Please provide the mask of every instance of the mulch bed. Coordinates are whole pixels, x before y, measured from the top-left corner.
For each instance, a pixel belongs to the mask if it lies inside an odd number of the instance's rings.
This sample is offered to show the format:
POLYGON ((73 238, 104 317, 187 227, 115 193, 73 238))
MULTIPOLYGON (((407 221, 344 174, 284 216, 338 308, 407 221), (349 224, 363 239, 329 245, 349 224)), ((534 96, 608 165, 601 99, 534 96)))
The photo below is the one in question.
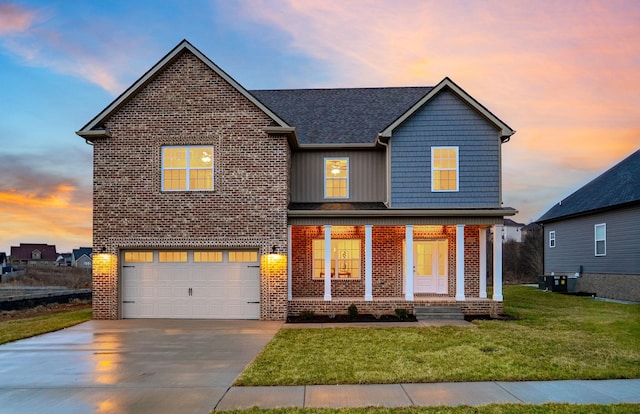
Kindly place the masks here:
POLYGON ((402 319, 396 315, 383 315, 378 318, 371 314, 360 314, 353 316, 339 314, 332 317, 328 315, 315 315, 311 316, 307 315, 302 317, 298 316, 288 316, 286 323, 343 323, 366 322, 415 322, 416 320, 415 315, 409 315, 405 318, 402 319))

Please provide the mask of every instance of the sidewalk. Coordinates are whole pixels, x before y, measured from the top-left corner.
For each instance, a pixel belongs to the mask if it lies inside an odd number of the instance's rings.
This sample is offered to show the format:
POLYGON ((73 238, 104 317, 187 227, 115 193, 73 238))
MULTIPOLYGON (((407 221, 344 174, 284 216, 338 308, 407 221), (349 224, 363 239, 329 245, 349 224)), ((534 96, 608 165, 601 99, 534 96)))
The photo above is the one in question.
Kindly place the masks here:
POLYGON ((578 380, 556 381, 435 383, 421 384, 349 385, 333 385, 254 387, 230 387, 215 408, 217 411, 250 408, 256 406, 262 408, 276 408, 281 407, 338 408, 378 406, 389 407, 420 406, 449 406, 466 405, 475 406, 496 403, 511 403, 542 404, 548 402, 579 404, 595 404, 640 403, 640 379, 628 380, 578 380))

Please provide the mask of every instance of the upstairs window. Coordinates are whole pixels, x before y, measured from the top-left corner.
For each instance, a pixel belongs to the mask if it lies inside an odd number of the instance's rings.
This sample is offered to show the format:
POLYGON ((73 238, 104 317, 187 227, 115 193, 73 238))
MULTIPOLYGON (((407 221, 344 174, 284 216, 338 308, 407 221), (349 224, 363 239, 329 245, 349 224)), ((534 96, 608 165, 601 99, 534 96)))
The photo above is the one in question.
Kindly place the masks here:
POLYGON ((458 191, 459 187, 458 152, 458 147, 432 147, 431 151, 432 169, 431 173, 432 181, 432 191, 437 192, 447 192, 458 191))
POLYGON ((595 251, 595 256, 606 256, 606 224, 596 224, 594 227, 595 251))
POLYGON ((349 158, 324 158, 324 178, 325 182, 324 191, 324 199, 349 198, 349 158))
POLYGON ((555 231, 549 231, 549 246, 550 248, 554 248, 556 244, 556 238, 555 231))
POLYGON ((162 191, 200 191, 213 190, 213 146, 166 146, 162 148, 162 191))

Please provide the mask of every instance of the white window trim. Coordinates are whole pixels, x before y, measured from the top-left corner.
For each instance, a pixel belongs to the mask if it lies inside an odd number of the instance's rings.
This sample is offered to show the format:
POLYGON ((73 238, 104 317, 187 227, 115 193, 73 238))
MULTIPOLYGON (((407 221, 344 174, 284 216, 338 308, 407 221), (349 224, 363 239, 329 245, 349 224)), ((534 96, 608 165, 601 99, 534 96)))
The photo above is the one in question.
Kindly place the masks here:
POLYGON ((324 199, 348 199, 350 196, 350 168, 349 157, 325 157, 323 161, 323 177, 324 175, 323 184, 323 191, 324 199), (326 192, 327 188, 327 179, 328 179, 327 175, 326 166, 327 160, 346 161, 346 196, 342 197, 328 197, 326 192))
POLYGON ((556 235, 555 231, 549 231, 549 248, 555 248, 556 244, 556 235))
POLYGON ((606 250, 607 252, 606 245, 607 236, 606 233, 606 223, 601 223, 599 224, 595 224, 594 227, 594 255, 598 257, 602 256, 606 256, 606 250), (604 238, 602 239, 598 239, 597 236, 597 230, 601 225, 604 229, 604 238), (604 243, 604 252, 602 253, 598 253, 597 249, 597 245, 598 241, 603 241, 604 243))
MULTIPOLYGON (((459 182, 460 174, 459 151, 459 146, 438 146, 434 147, 431 147, 431 192, 459 192, 460 187, 459 182), (456 169, 455 167, 456 175, 456 190, 435 190, 435 176, 434 171, 436 170, 434 166, 434 152, 439 149, 456 149, 456 169)), ((440 168, 439 171, 450 170, 454 170, 449 168, 445 169, 440 168)))
POLYGON ((208 145, 165 145, 161 146, 161 191, 166 192, 193 192, 214 191, 215 187, 215 170, 214 157, 215 149, 213 145, 208 145), (189 188, 190 182, 190 173, 192 169, 201 170, 205 168, 190 168, 189 163, 190 149, 197 147, 206 147, 211 148, 212 166, 211 165, 212 177, 212 189, 193 189, 189 188), (164 183, 165 181, 165 171, 178 169, 176 168, 164 168, 164 148, 186 148, 186 189, 165 189, 164 183))

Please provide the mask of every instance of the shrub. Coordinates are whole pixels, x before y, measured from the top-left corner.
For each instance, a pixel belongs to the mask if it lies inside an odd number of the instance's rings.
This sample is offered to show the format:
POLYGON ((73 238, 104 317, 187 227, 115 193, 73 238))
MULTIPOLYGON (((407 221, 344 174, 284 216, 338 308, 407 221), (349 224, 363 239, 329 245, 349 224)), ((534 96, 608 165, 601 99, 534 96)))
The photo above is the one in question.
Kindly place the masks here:
POLYGON ((314 318, 315 316, 315 312, 311 310, 302 310, 301 312, 300 310, 299 316, 301 320, 310 320, 314 318))
POLYGON ((395 314, 401 319, 408 319, 409 315, 409 311, 407 309, 401 308, 396 308, 395 310, 395 314))
POLYGON ((349 318, 354 318, 358 316, 358 310, 356 305, 355 304, 351 304, 348 308, 348 314, 349 318))

